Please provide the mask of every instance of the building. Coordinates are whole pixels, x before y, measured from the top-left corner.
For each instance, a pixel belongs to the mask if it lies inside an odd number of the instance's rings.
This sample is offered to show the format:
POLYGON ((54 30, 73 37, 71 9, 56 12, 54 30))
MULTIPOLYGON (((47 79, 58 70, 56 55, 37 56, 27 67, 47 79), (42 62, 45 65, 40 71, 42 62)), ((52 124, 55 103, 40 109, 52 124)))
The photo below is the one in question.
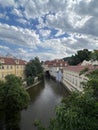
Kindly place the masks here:
POLYGON ((27 63, 27 62, 23 60, 10 57, 0 57, 0 80, 4 80, 6 75, 13 74, 22 78, 24 78, 24 72, 25 66, 27 63))
POLYGON ((85 75, 85 74, 80 75, 80 72, 86 68, 88 68, 89 71, 87 72, 94 70, 94 69, 98 69, 98 61, 84 61, 81 63, 75 66, 72 66, 68 65, 68 63, 63 60, 59 60, 57 58, 56 60, 48 61, 44 62, 44 71, 49 71, 49 74, 53 77, 58 81, 63 83, 70 91, 76 90, 81 91, 83 91, 84 87, 82 84, 82 82, 87 82, 88 78, 85 75))
POLYGON ((86 68, 88 68, 89 71, 88 72, 93 70, 96 68, 92 65, 85 65, 87 66, 82 65, 79 65, 75 66, 68 66, 63 69, 63 84, 71 91, 75 90, 82 91, 83 91, 83 87, 85 87, 80 83, 85 82, 87 82, 88 79, 85 75, 85 74, 80 75, 80 72, 86 68))
POLYGON ((63 61, 65 60, 60 59, 57 59, 53 60, 44 62, 43 69, 44 67, 44 71, 49 71, 49 74, 57 80, 60 81, 62 80, 62 71, 64 67, 68 65, 67 62, 63 61))
POLYGON ((91 60, 88 61, 84 60, 81 64, 81 66, 91 65, 98 66, 98 61, 96 59, 95 61, 91 60))

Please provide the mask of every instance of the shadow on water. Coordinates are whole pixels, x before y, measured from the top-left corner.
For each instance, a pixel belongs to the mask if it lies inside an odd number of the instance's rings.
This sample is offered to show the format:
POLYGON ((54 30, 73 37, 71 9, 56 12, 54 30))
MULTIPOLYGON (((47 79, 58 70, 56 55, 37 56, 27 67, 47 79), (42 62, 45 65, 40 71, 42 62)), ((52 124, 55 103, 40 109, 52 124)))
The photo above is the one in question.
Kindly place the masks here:
POLYGON ((39 96, 41 92, 44 88, 44 82, 41 82, 41 83, 35 86, 30 88, 27 90, 30 96, 30 97, 32 104, 35 100, 36 102, 36 100, 39 96))

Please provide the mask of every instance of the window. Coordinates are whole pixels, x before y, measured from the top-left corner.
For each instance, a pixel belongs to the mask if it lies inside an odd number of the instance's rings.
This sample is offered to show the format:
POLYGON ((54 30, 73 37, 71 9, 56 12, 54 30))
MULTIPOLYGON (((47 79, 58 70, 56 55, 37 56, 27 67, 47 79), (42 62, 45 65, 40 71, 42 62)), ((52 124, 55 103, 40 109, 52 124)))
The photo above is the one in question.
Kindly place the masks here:
POLYGON ((12 69, 13 67, 11 64, 10 68, 12 69))
POLYGON ((7 64, 7 69, 9 69, 9 66, 7 64))
POLYGON ((62 63, 60 63, 60 66, 62 66, 62 63))
POLYGON ((2 66, 2 69, 4 69, 4 66, 2 66))

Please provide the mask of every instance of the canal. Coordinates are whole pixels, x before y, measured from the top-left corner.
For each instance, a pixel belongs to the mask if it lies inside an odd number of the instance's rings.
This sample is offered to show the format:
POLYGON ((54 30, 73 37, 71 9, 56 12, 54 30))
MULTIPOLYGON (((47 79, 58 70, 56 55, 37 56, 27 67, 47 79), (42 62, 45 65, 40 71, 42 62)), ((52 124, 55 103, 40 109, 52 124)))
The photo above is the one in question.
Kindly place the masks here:
POLYGON ((49 124, 50 117, 51 118, 55 116, 55 111, 54 111, 56 106, 61 103, 62 98, 67 96, 68 95, 68 91, 59 83, 54 80, 50 79, 45 79, 45 80, 44 84, 39 84, 39 85, 29 89, 28 91, 30 95, 31 99, 30 105, 29 105, 27 109, 22 111, 21 116, 20 130, 37 130, 34 125, 33 126, 35 120, 37 119, 41 120, 42 124, 47 127, 49 124))

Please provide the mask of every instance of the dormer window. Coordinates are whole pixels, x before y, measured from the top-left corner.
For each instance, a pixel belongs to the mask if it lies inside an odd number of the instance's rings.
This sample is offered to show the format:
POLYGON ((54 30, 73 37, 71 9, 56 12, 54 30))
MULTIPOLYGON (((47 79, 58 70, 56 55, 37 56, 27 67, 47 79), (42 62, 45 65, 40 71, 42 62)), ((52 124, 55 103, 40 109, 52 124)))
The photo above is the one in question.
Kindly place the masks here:
POLYGON ((60 63, 60 66, 62 66, 62 63, 60 63))
POLYGON ((1 59, 0 60, 1 65, 3 62, 4 64, 4 59, 3 58, 1 59))
POLYGON ((15 61, 16 64, 19 64, 19 60, 17 58, 15 61))

